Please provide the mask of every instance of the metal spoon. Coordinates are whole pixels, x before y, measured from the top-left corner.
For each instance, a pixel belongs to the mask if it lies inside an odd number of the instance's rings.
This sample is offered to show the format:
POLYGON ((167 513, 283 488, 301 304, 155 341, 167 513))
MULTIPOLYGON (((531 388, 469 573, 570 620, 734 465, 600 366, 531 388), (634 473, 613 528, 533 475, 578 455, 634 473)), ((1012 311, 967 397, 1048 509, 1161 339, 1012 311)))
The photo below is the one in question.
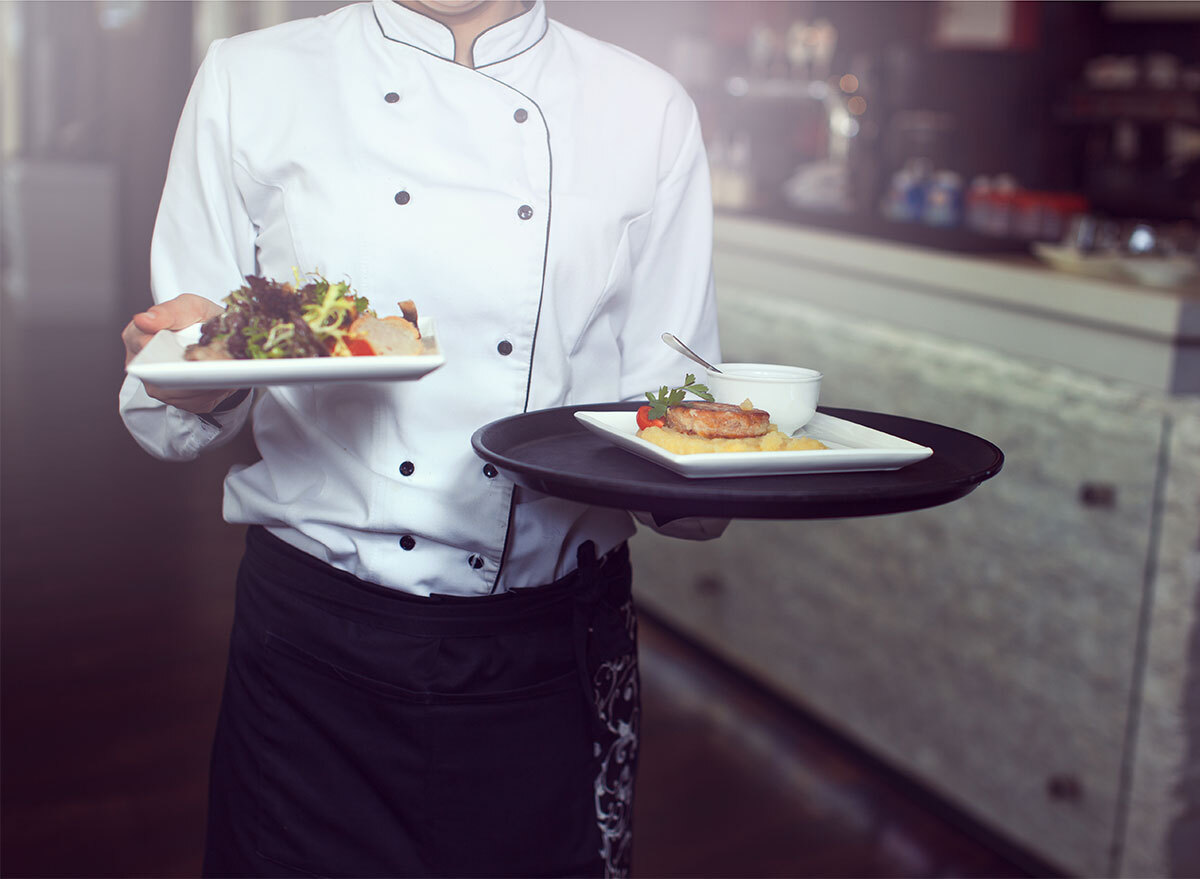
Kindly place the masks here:
POLYGON ((712 372, 720 374, 722 371, 709 363, 698 355, 672 333, 668 332, 664 332, 661 337, 664 342, 678 352, 684 355, 712 372))

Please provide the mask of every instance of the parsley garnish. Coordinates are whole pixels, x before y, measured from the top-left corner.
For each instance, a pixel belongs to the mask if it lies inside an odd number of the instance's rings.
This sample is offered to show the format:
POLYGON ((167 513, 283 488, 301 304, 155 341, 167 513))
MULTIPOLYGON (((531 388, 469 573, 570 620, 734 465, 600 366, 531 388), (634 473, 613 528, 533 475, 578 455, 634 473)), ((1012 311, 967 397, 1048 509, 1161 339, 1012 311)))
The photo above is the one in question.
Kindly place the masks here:
POLYGON ((714 398, 705 385, 696 383, 694 374, 687 374, 683 385, 673 388, 662 386, 657 396, 647 391, 645 395, 651 405, 647 416, 650 420, 663 418, 668 408, 682 402, 689 391, 704 400, 713 402, 714 398))

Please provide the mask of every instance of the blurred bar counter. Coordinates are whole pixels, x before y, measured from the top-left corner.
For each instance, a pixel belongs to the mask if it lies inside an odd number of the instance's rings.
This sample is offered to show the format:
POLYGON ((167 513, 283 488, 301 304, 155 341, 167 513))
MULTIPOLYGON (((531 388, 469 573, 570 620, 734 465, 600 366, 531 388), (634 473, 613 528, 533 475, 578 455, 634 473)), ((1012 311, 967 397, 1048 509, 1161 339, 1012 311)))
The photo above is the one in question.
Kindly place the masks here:
POLYGON ((794 522, 734 521, 723 540, 691 545, 642 532, 634 541, 640 600, 653 612, 1023 848, 1072 875, 1181 876, 1200 872, 1200 630, 1196 627, 1200 581, 1200 299, 1196 289, 1165 291, 1053 272, 1026 256, 960 255, 767 221, 719 216, 714 257, 725 360, 795 363, 824 371, 823 404, 891 412, 956 426, 996 442, 1007 454, 1003 473, 971 496, 942 508, 863 520, 794 522))
POLYGON ((748 287, 869 321, 876 320, 988 347, 1015 356, 1047 361, 1168 394, 1200 394, 1200 280, 1185 287, 1161 289, 1053 270, 1026 253, 964 254, 767 220, 720 216, 716 220, 715 251, 718 291, 748 287))

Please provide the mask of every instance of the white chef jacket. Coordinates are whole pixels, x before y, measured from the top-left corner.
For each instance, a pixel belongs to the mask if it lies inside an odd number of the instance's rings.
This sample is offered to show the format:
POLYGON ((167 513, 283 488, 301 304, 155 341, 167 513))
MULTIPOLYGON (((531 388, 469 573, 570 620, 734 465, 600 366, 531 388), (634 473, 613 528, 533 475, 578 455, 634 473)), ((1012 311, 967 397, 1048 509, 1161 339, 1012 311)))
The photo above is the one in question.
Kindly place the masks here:
POLYGON ((446 365, 418 381, 270 387, 212 423, 151 399, 138 380, 127 377, 120 394, 121 415, 137 442, 157 457, 183 461, 230 438, 250 416, 261 461, 232 469, 225 480, 224 515, 232 523, 256 523, 309 554, 369 581, 415 593, 481 594, 550 582, 574 568, 577 545, 590 538, 603 553, 634 533, 630 514, 522 491, 476 456, 469 441, 475 429, 498 418, 544 408, 637 398, 696 369, 659 341, 665 329, 688 339, 706 358, 720 357, 711 266, 712 211, 707 165, 695 106, 676 80, 641 58, 547 19, 542 3, 480 35, 474 46, 475 70, 453 63, 454 39, 446 26, 390 0, 378 0, 214 42, 195 77, 176 135, 151 247, 153 291, 158 302, 188 291, 219 301, 250 273, 288 281, 296 268, 347 281, 383 315, 408 298, 435 320, 446 365))

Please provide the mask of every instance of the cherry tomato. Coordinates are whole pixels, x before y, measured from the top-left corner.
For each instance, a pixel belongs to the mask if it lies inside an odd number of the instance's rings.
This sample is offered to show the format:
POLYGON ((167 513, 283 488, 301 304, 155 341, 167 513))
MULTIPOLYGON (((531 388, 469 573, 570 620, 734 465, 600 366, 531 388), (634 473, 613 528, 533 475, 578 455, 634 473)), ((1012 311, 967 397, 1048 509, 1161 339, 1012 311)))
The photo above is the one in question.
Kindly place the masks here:
POLYGON ((350 337, 345 340, 352 355, 357 356, 370 356, 376 353, 367 339, 350 337))
POLYGON ((664 427, 664 421, 661 419, 649 419, 648 414, 650 409, 650 405, 644 405, 637 410, 636 417, 637 425, 639 430, 643 430, 651 426, 660 427, 664 427))

